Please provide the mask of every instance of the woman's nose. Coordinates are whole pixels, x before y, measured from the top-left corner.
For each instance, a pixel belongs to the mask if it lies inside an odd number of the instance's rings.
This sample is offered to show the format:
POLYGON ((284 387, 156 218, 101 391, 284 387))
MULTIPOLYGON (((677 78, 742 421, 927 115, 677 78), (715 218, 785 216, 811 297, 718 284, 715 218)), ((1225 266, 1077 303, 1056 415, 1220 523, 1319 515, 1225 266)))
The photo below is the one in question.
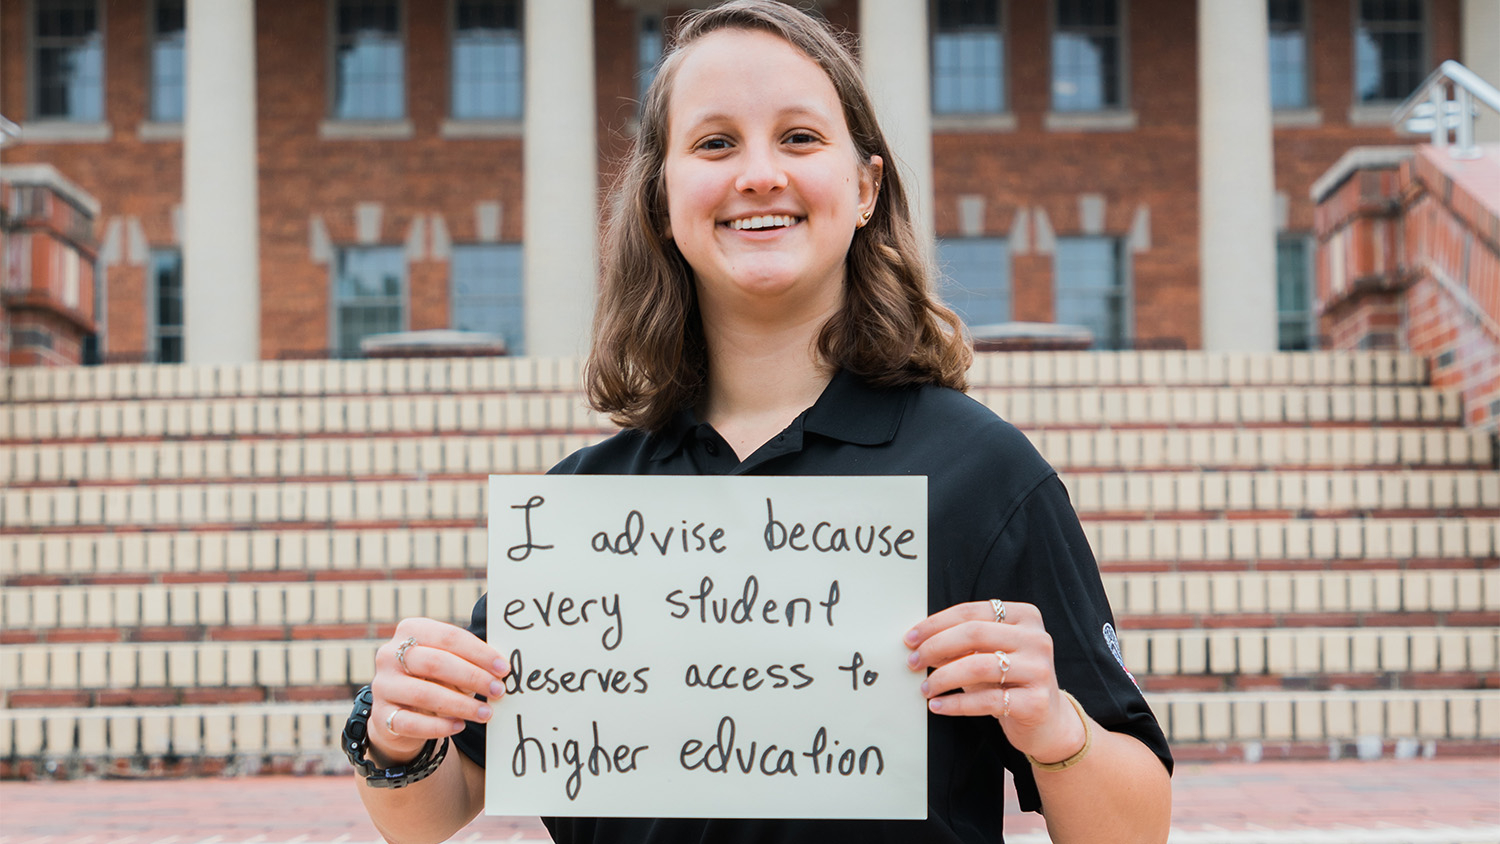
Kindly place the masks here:
POLYGON ((786 171, 773 148, 750 145, 741 157, 742 168, 736 181, 736 189, 741 192, 764 193, 784 188, 787 183, 786 171))

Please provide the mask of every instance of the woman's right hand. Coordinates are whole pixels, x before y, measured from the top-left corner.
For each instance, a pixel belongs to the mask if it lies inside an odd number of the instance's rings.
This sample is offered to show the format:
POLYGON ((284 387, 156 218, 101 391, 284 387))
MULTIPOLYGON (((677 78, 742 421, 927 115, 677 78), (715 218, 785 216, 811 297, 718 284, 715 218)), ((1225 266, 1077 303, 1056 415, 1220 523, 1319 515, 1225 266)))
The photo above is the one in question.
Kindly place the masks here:
POLYGON ((463 628, 429 618, 407 618, 399 622, 392 638, 377 650, 375 675, 371 685, 374 700, 368 727, 371 759, 384 768, 413 760, 427 741, 453 735, 463 730, 465 721, 488 722, 493 714, 492 705, 503 693, 502 681, 510 671, 507 663, 495 649, 463 628))

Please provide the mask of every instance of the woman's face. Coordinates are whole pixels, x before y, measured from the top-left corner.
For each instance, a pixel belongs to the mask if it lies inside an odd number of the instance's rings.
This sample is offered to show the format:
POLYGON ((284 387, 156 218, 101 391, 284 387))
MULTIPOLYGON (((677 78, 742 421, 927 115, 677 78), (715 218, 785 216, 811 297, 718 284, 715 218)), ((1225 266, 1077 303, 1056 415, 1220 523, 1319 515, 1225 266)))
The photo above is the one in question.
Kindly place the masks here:
POLYGON ((693 269, 704 312, 759 314, 794 319, 807 313, 832 313, 841 301, 846 255, 862 212, 873 207, 881 169, 878 155, 865 165, 859 161, 833 84, 822 68, 786 41, 765 32, 728 29, 706 35, 687 50, 673 80, 668 117, 665 175, 670 236, 693 269))

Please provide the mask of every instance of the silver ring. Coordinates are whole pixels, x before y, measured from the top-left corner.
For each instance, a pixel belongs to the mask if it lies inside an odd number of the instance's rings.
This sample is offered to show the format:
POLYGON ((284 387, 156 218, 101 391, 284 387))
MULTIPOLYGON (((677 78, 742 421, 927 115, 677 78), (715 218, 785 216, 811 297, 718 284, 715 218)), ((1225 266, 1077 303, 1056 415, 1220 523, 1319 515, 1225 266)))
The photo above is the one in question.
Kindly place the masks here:
POLYGON ((1009 654, 1003 651, 996 650, 994 654, 998 661, 1001 673, 1000 683, 1003 687, 1006 681, 1006 677, 1011 666, 1009 654))
POLYGON ((989 599, 995 615, 995 623, 1004 623, 1006 619, 1006 610, 1004 602, 1000 599, 989 599))
POLYGON ((412 647, 417 645, 417 640, 413 637, 409 637, 398 646, 396 657, 404 672, 410 675, 410 670, 405 661, 407 651, 412 647))
POLYGON ((401 737, 401 734, 394 729, 393 722, 394 715, 400 710, 393 708, 388 714, 387 718, 385 720, 385 725, 388 731, 392 736, 401 737))

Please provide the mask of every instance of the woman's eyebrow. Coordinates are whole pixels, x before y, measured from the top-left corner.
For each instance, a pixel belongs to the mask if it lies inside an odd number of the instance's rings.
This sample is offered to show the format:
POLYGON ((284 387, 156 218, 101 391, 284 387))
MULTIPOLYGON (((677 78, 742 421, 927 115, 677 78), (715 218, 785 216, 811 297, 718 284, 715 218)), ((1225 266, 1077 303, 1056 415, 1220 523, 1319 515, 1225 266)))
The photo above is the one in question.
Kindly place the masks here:
MULTIPOLYGON (((826 110, 812 106, 799 104, 785 107, 776 112, 776 118, 784 120, 788 118, 806 117, 821 120, 831 119, 826 110)), ((737 119, 734 114, 719 110, 699 112, 684 124, 693 129, 716 123, 733 123, 737 119)))

